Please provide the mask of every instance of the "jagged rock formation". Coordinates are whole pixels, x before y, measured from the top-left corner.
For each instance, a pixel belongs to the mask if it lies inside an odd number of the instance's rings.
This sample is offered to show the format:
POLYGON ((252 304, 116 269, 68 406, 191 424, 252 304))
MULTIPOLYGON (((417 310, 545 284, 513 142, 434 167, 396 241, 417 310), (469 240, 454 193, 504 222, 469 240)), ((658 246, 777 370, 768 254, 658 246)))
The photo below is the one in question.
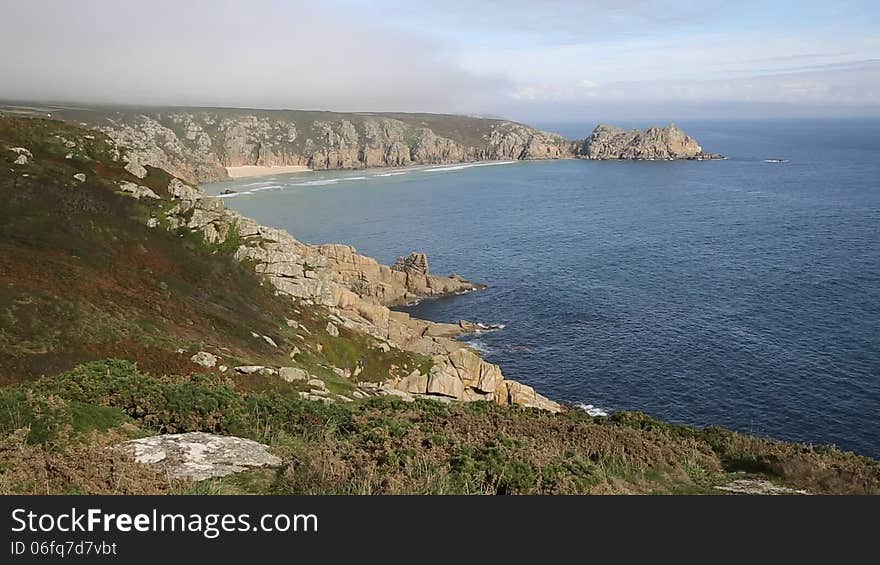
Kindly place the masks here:
POLYGON ((484 160, 549 159, 572 157, 571 144, 560 136, 510 121, 426 114, 345 114, 325 112, 171 108, 146 110, 142 112, 95 110, 58 110, 58 116, 103 130, 121 146, 129 148, 128 158, 137 166, 148 165, 164 169, 189 182, 209 182, 228 178, 226 167, 250 165, 263 166, 306 166, 312 169, 354 169, 372 167, 394 167, 418 164, 442 164, 484 160))
POLYGON ((499 366, 486 362, 468 348, 460 348, 448 354, 433 356, 434 364, 429 374, 425 375, 415 372, 404 378, 386 382, 386 386, 401 390, 411 395, 428 395, 445 397, 456 400, 471 401, 491 401, 501 404, 512 404, 554 411, 560 411, 559 405, 537 393, 533 388, 518 382, 505 379, 499 366))
MULTIPOLYGON (((445 277, 430 274, 427 257, 419 252, 400 258, 394 267, 379 264, 375 259, 358 254, 352 246, 334 244, 314 245, 302 243, 285 231, 264 226, 225 207, 221 199, 204 196, 203 192, 175 178, 169 182, 168 191, 174 203, 163 220, 169 229, 186 228, 200 232, 208 243, 223 243, 234 237, 237 248, 234 257, 253 266, 280 294, 329 308, 336 323, 350 330, 373 335, 385 347, 394 347, 430 356, 433 363, 428 375, 415 371, 404 378, 391 379, 379 385, 383 394, 394 392, 405 397, 424 396, 465 401, 483 400, 560 411, 560 405, 536 393, 533 388, 505 379, 499 367, 482 359, 462 342, 452 339, 464 330, 459 324, 445 324, 416 319, 406 313, 390 310, 388 306, 417 298, 470 291, 480 287, 456 275, 445 277)), ((278 374, 287 379, 297 379, 290 371, 257 366, 235 367, 238 373, 278 374)), ((332 321, 327 331, 338 336, 339 328, 332 321)), ((317 388, 308 398, 324 399, 317 388)))
POLYGON ((221 436, 200 432, 161 435, 127 441, 119 447, 131 453, 136 462, 156 466, 167 472, 169 477, 177 479, 188 479, 198 481, 216 477, 220 477, 254 468, 281 465, 281 459, 269 453, 266 445, 247 439, 230 436, 221 436))
POLYGON ((409 274, 420 275, 427 275, 429 270, 427 256, 423 253, 412 252, 409 256, 404 257, 402 256, 397 259, 392 269, 409 274))
POLYGON ((665 127, 651 127, 644 131, 636 129, 628 130, 603 124, 596 127, 593 131, 576 150, 577 155, 585 159, 648 160, 694 159, 716 159, 722 156, 704 152, 698 142, 673 124, 665 127))

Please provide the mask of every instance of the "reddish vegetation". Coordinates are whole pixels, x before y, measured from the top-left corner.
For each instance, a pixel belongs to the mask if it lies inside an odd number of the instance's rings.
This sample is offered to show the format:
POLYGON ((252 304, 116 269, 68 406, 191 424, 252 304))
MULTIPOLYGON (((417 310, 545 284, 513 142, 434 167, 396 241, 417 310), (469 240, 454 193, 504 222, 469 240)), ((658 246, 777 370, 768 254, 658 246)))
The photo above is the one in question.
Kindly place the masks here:
POLYGON ((276 300, 246 268, 192 237, 146 227, 145 220, 151 212, 160 217, 164 202, 140 202, 118 192, 117 181, 126 180, 146 185, 159 194, 165 194, 170 176, 154 168, 143 181, 132 176, 109 158, 103 139, 83 140, 84 131, 49 121, 1 119, 0 124, 0 148, 24 146, 34 154, 27 165, 10 170, 4 162, 17 156, 9 150, 0 155, 4 165, 0 170, 0 384, 55 373, 85 361, 115 356, 136 359, 144 369, 160 373, 193 371, 195 367, 178 349, 222 347, 228 357, 274 354, 263 341, 254 341, 249 331, 277 336, 277 321, 292 316, 291 304, 276 300), (65 147, 56 135, 77 142, 77 148, 65 147), (71 180, 78 171, 87 174, 83 184, 71 180), (72 160, 64 157, 69 151, 76 155, 72 160))

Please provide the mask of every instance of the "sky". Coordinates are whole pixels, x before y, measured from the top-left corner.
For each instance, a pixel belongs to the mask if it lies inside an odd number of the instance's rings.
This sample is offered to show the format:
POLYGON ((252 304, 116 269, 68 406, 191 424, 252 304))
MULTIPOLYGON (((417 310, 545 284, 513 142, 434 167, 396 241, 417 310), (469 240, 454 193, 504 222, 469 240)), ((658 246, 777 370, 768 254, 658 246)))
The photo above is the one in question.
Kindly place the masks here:
POLYGON ((531 122, 640 119, 880 116, 880 3, 875 0, 796 1, 510 0, 446 0, 439 2, 376 0, 241 0, 0 0, 0 99, 94 103, 317 109, 345 111, 426 111, 499 116, 531 122))

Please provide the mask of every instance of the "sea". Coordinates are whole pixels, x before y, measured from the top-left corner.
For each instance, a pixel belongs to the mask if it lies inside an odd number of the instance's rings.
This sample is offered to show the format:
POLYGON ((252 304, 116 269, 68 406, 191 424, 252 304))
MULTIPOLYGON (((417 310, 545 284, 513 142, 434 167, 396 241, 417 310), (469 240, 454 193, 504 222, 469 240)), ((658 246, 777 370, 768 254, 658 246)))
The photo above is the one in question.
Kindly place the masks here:
MULTIPOLYGON (((481 292, 418 302, 405 308, 415 316, 447 323, 465 319, 499 327, 463 338, 503 369, 505 376, 527 383, 551 398, 569 402, 597 416, 632 409, 668 421, 702 426, 719 425, 750 434, 806 443, 830 444, 880 459, 880 119, 679 122, 707 150, 727 155, 726 161, 628 162, 572 160, 425 166, 404 169, 314 172, 242 179, 203 186, 211 195, 232 189, 225 204, 262 223, 286 229, 302 241, 347 243, 387 264, 412 251, 426 251, 434 274, 458 273, 489 287, 481 292)), ((537 124, 572 138, 585 137, 595 124, 537 124)))

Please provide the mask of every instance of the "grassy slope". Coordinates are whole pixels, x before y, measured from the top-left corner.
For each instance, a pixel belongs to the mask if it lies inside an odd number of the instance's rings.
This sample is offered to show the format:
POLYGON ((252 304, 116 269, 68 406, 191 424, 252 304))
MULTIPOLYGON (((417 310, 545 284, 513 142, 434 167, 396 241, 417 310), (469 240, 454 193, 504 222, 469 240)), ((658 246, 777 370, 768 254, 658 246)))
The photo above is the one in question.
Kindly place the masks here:
POLYGON ((208 375, 187 377, 145 375, 127 361, 103 361, 83 366, 67 373, 0 390, 0 432, 8 438, 0 443, 0 451, 7 463, 0 467, 0 492, 187 492, 304 494, 324 493, 359 494, 430 493, 434 494, 705 493, 734 478, 759 476, 816 493, 876 493, 880 487, 878 462, 829 448, 815 448, 751 438, 714 427, 705 430, 665 424, 639 414, 621 413, 609 418, 593 418, 578 409, 559 415, 515 407, 503 407, 488 403, 446 404, 420 400, 410 404, 384 397, 351 404, 328 405, 301 400, 269 382, 260 391, 244 385, 241 380, 208 375), (287 462, 281 469, 253 471, 198 485, 158 480, 156 475, 119 460, 117 472, 106 471, 107 450, 97 448, 119 439, 151 433, 198 431, 244 436, 267 443, 287 462), (27 436, 13 430, 29 429, 27 436))
MULTIPOLYGON (((327 406, 298 398, 300 386, 269 377, 197 374, 188 356, 201 348, 222 355, 223 363, 298 364, 326 379, 331 389, 343 393, 353 386, 328 368, 365 365, 364 378, 379 379, 393 367, 409 368, 426 360, 397 350, 382 354, 370 338, 345 331, 337 338, 325 333, 326 311, 274 296, 248 268, 229 258, 230 247, 212 247, 190 234, 145 228, 145 218, 170 204, 166 201, 139 202, 117 192, 115 181, 129 178, 102 136, 53 121, 0 118, 0 385, 0 492, 70 492, 475 493, 710 492, 714 486, 744 472, 815 492, 877 492, 880 487, 878 462, 829 448, 815 448, 751 438, 723 430, 671 426, 634 413, 594 419, 577 409, 558 416, 532 410, 484 404, 446 405, 422 400, 411 404, 383 399, 327 406), (287 462, 280 470, 255 471, 199 485, 173 482, 102 447, 131 436, 193 430, 242 435, 269 443, 287 462), (12 165, 12 146, 28 147, 35 155, 28 165, 12 165), (271 336, 280 346, 276 349, 250 332, 271 336), (286 354, 295 345, 304 352, 293 363, 286 354), (308 332, 287 326, 286 319, 297 320, 308 332), (72 179, 79 171, 87 175, 84 184, 72 179)), ((169 177, 153 169, 143 183, 163 195, 169 177)))
POLYGON ((65 370, 85 361, 115 356, 137 359, 144 369, 159 373, 189 373, 196 367, 188 360, 192 353, 203 349, 222 356, 225 365, 246 364, 294 365, 287 355, 295 346, 301 348, 306 367, 320 374, 333 375, 324 365, 351 369, 358 360, 365 364, 365 377, 379 378, 389 363, 416 366, 425 360, 395 351, 385 354, 371 347, 371 340, 361 336, 356 339, 344 330, 340 340, 325 333, 327 312, 276 298, 270 286, 263 286, 248 266, 232 260, 233 245, 212 246, 185 230, 176 233, 146 227, 146 218, 172 205, 167 199, 138 201, 117 191, 117 180, 137 181, 164 196, 170 176, 154 168, 144 181, 131 176, 112 157, 103 136, 53 121, 0 118, 0 362, 0 385, 65 370), (11 165, 15 155, 8 147, 26 147, 35 155, 26 166, 11 165), (295 331, 286 324, 290 318, 310 331, 295 331), (271 337, 280 347, 273 347, 251 332, 271 337), (87 181, 79 184, 72 175, 84 172, 87 181), (68 148, 56 135, 78 145, 68 148))

